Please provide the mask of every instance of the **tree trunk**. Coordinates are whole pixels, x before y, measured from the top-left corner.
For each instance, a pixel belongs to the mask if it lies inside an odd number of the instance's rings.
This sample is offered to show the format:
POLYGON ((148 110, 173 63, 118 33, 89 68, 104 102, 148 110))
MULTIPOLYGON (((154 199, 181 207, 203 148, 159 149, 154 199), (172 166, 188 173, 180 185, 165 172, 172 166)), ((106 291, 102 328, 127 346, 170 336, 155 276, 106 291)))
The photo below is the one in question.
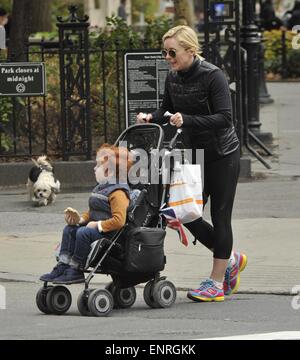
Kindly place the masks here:
POLYGON ((13 5, 11 18, 10 37, 8 57, 12 61, 26 61, 27 42, 30 34, 39 31, 52 31, 50 5, 52 0, 14 0, 13 5))
POLYGON ((51 9, 50 7, 52 0, 31 0, 31 5, 32 19, 30 28, 30 32, 32 33, 44 31, 52 31, 51 14, 51 9))
POLYGON ((8 57, 9 61, 27 61, 27 44, 30 33, 30 25, 32 17, 31 6, 31 0, 14 0, 13 5, 11 18, 10 39, 8 47, 8 57))
POLYGON ((188 0, 174 0, 175 16, 174 21, 175 25, 187 25, 193 27, 193 23, 192 21, 190 8, 188 0))

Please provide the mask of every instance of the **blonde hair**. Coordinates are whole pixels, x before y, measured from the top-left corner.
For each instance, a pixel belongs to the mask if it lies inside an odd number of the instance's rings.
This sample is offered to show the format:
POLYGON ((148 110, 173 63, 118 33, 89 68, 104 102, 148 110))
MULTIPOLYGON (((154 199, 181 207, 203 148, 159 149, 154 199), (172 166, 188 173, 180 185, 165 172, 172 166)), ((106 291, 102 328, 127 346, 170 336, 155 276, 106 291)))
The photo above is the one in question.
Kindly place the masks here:
POLYGON ((163 36, 162 41, 164 42, 166 39, 174 37, 178 42, 180 46, 187 50, 192 50, 199 59, 204 60, 204 58, 200 55, 201 51, 201 50, 196 32, 190 27, 185 25, 180 25, 175 27, 174 27, 167 31, 163 36))

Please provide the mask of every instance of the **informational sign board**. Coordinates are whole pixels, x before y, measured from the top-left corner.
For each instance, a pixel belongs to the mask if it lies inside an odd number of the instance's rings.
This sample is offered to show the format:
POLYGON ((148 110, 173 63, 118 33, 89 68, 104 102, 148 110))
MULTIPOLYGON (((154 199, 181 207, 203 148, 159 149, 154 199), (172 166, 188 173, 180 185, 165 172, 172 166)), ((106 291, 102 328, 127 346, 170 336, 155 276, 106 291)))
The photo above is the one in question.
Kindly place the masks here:
POLYGON ((136 123, 136 116, 139 112, 150 113, 154 111, 160 107, 163 97, 166 77, 169 71, 169 65, 162 56, 161 52, 144 51, 142 52, 128 52, 124 54, 125 74, 125 103, 126 127, 127 127, 136 123))
POLYGON ((46 92, 45 69, 44 63, 24 62, 20 62, 16 63, 0 63, 0 96, 43 96, 46 92))

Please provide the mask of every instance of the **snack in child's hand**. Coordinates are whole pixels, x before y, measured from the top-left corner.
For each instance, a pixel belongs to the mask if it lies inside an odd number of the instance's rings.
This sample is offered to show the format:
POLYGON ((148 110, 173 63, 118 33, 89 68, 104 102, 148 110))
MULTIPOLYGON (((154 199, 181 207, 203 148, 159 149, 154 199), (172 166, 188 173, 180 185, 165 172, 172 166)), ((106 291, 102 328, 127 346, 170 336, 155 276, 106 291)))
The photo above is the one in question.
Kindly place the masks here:
POLYGON ((80 220, 80 216, 78 212, 78 211, 70 207, 69 207, 64 210, 64 213, 70 217, 71 217, 72 221, 72 223, 77 224, 78 224, 80 220))

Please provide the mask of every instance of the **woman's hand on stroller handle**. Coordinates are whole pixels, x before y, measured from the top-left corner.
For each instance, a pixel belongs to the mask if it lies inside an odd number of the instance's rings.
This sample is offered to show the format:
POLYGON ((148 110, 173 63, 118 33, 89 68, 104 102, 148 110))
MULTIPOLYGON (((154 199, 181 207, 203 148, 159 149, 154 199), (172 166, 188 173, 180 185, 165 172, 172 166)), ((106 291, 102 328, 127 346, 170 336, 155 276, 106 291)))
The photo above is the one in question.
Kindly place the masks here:
POLYGON ((148 114, 140 112, 137 116, 136 119, 136 120, 138 124, 145 123, 149 123, 152 119, 152 114, 150 113, 148 114))
POLYGON ((178 113, 173 114, 168 111, 166 111, 163 116, 166 121, 162 126, 165 126, 169 124, 178 128, 180 128, 181 127, 183 123, 183 119, 181 113, 177 112, 178 113))
MULTIPOLYGON (((183 122, 183 118, 181 114, 182 113, 176 112, 178 113, 173 114, 168 111, 164 111, 166 112, 163 115, 163 117, 165 121, 162 125, 163 126, 165 126, 169 124, 178 128, 180 128, 182 126, 183 122)), ((146 114, 146 113, 141 112, 137 114, 136 119, 137 124, 147 123, 151 122, 152 118, 152 114, 150 113, 146 114)))
POLYGON ((183 124, 183 118, 181 113, 178 112, 174 114, 171 114, 171 117, 169 118, 170 124, 177 127, 178 128, 180 128, 183 124))

